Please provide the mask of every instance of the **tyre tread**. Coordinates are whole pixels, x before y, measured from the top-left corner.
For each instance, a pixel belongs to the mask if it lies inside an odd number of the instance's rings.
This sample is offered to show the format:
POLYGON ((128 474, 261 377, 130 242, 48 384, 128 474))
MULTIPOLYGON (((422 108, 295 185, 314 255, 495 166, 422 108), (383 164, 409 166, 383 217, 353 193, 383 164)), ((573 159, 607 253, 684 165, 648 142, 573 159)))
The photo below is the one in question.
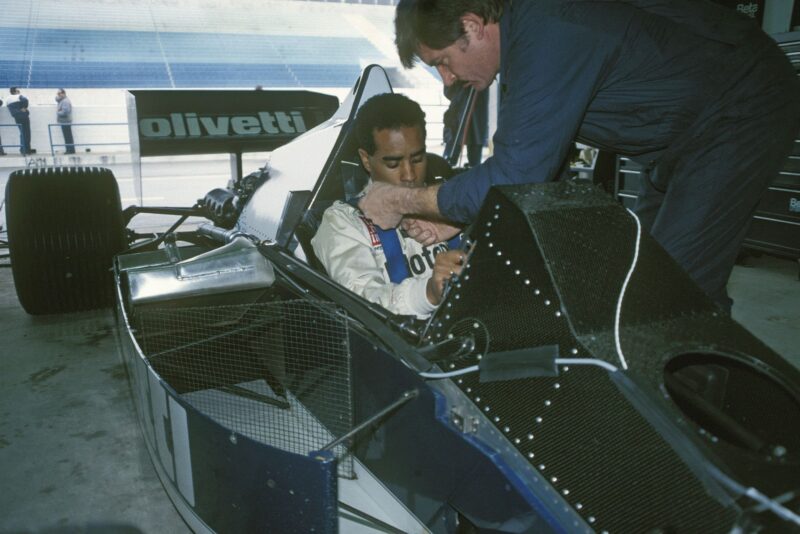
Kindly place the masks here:
POLYGON ((119 192, 116 180, 110 170, 96 167, 58 167, 16 171, 10 174, 6 188, 8 236, 14 282, 18 297, 24 309, 32 315, 73 312, 109 306, 113 300, 113 283, 111 269, 112 257, 124 248, 124 230, 119 192))

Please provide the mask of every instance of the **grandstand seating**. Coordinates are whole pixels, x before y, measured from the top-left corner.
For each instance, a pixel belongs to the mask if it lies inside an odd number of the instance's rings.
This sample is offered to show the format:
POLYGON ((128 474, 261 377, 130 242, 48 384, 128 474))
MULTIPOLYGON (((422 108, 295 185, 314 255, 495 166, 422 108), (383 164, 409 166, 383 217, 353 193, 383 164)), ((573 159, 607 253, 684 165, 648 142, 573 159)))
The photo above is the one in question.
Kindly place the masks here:
MULTIPOLYGON (((32 140, 41 154, 49 139, 57 151, 62 150, 60 130, 54 123, 54 88, 65 87, 75 105, 74 128, 82 149, 94 154, 127 150, 127 131, 122 125, 128 118, 124 95, 126 89, 199 88, 264 89, 278 88, 323 90, 342 99, 365 66, 375 62, 385 67, 395 90, 406 91, 422 105, 428 120, 428 144, 431 151, 440 150, 442 112, 446 107, 440 84, 422 68, 406 72, 400 65, 392 41, 395 0, 236 0, 221 3, 204 0, 173 0, 154 2, 135 0, 71 0, 66 5, 49 0, 6 3, 0 22, 0 98, 5 99, 9 86, 19 86, 31 101, 32 140)), ((5 106, 0 107, 0 120, 7 151, 19 137, 5 106)))
POLYGON ((102 30, 0 27, 0 86, 16 85, 27 88, 80 88, 245 87, 259 85, 267 87, 331 87, 351 85, 365 63, 380 62, 384 56, 366 39, 359 37, 255 34, 102 30))

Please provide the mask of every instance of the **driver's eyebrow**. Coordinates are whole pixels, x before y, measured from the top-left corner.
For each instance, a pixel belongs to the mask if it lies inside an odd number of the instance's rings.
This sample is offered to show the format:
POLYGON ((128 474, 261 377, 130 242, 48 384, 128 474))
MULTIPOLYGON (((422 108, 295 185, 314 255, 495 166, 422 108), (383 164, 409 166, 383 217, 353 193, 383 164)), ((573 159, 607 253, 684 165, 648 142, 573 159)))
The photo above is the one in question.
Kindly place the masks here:
MULTIPOLYGON (((388 156, 383 156, 381 159, 388 162, 395 161, 400 161, 405 158, 403 157, 405 156, 396 156, 386 155, 388 156)), ((412 158, 423 154, 426 150, 427 149, 423 148, 418 151, 411 154, 412 158)))

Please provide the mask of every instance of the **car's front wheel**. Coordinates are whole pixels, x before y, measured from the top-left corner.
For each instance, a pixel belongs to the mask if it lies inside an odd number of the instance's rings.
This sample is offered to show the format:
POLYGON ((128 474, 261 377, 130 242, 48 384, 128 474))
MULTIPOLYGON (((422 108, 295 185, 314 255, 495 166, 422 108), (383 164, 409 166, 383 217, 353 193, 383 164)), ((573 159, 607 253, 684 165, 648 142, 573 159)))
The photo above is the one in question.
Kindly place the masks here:
POLYGON ((20 303, 27 312, 34 315, 70 312, 105 307, 113 301, 113 290, 111 266, 113 256, 124 248, 125 240, 120 198, 116 179, 110 170, 99 168, 64 167, 22 170, 11 173, 6 188, 8 238, 14 283, 20 303))

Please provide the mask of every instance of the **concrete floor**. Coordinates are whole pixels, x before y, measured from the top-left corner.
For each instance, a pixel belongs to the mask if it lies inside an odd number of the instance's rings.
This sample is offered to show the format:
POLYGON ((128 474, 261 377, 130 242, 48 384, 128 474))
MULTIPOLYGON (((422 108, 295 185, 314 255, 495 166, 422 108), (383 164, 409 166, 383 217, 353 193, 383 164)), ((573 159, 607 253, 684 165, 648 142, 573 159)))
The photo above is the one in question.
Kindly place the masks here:
MULTIPOLYGON (((29 317, 18 303, 10 268, 0 268, 0 534, 27 532, 55 534, 79 532, 128 534, 169 532, 178 534, 190 531, 169 501, 153 468, 136 420, 126 373, 117 350, 113 312, 109 310, 59 316, 29 317)), ((151 163, 144 170, 144 198, 149 205, 189 205, 205 191, 225 184, 231 168, 225 156, 204 160, 204 175, 197 176, 197 161, 185 162, 179 158, 151 163)), ((129 156, 89 154, 77 156, 79 165, 101 165, 112 169, 119 183, 124 206, 135 202, 129 156)), ((0 191, 4 191, 9 172, 15 168, 38 165, 38 160, 10 156, 0 161, 0 191)), ((248 157, 246 173, 263 164, 264 157, 248 157)), ((153 218, 140 220, 136 228, 143 231, 159 220, 153 218)), ((5 212, 1 210, 0 225, 5 229, 5 212)), ((41 164, 57 163, 46 158, 41 164)))
MULTIPOLYGON (((34 532, 39 533, 95 532, 128 533, 180 533, 189 531, 169 501, 153 469, 137 424, 125 371, 116 349, 113 313, 106 311, 47 317, 28 317, 17 301, 10 269, 0 267, 0 482, 0 533, 34 532)), ((733 271, 729 289, 735 301, 733 316, 779 353, 800 367, 800 285, 797 262, 765 256, 749 257, 733 271)), ((217 172, 224 176, 226 161, 221 160, 217 172)))
POLYGON ((732 311, 733 317, 769 346, 800 368, 800 282, 798 262, 766 255, 745 257, 735 268, 729 281, 728 290, 735 302, 732 311))
POLYGON ((116 349, 113 315, 110 310, 60 316, 36 317, 27 316, 18 304, 10 270, 4 267, 0 272, 0 430, 0 532, 93 533, 125 533, 190 532, 167 498, 151 463, 134 416, 134 408, 125 371, 116 349))

